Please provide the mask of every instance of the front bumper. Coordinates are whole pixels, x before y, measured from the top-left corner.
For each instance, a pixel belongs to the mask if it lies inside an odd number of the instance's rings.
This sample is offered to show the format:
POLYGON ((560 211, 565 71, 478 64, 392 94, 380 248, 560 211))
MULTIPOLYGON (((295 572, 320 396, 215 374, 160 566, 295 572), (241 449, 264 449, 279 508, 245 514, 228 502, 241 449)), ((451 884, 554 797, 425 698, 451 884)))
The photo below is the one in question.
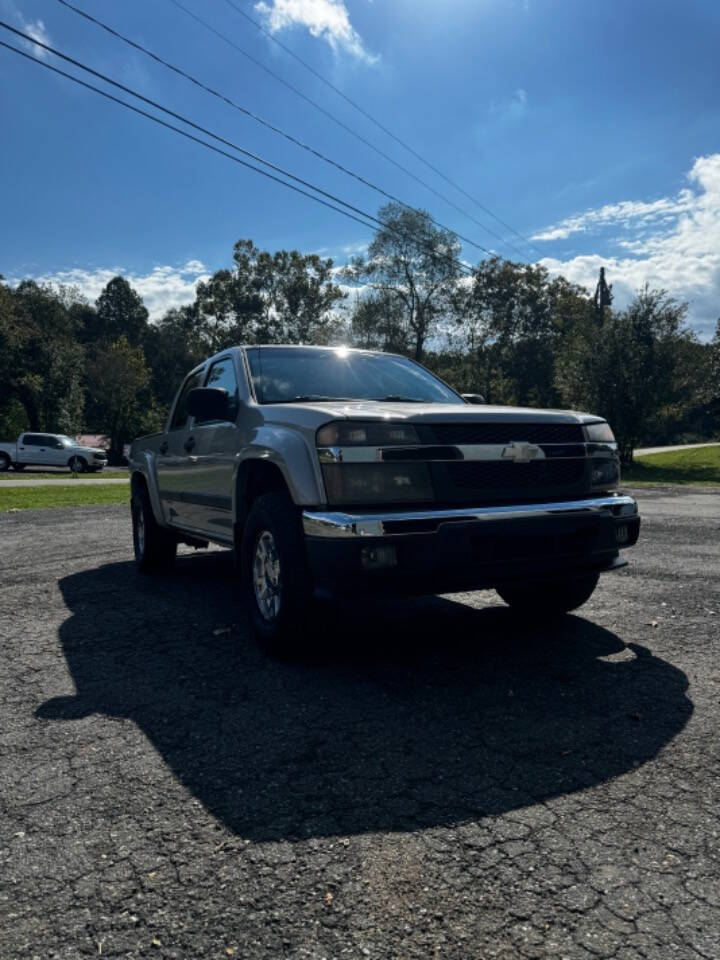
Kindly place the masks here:
POLYGON ((318 589, 332 591, 365 585, 374 589, 416 593, 436 593, 494 587, 510 581, 550 579, 624 567, 618 551, 637 542, 640 520, 635 500, 627 495, 607 495, 563 502, 537 503, 453 509, 359 512, 305 510, 302 517, 309 559, 318 589), (367 565, 374 549, 389 546, 391 562, 378 569, 367 565))

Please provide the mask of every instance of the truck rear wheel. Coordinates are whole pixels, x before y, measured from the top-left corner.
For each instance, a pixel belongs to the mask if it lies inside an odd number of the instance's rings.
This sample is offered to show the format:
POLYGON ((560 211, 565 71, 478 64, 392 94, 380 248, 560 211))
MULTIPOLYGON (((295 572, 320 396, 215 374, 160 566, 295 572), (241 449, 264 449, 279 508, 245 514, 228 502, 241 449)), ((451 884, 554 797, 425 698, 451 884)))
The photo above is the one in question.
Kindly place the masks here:
POLYGON ((512 584, 496 588, 498 594, 513 610, 529 618, 545 618, 562 615, 580 607, 590 598, 596 587, 599 579, 599 574, 594 573, 581 576, 532 584, 512 584))
POLYGON ((249 512, 241 541, 241 573, 244 593, 253 629, 266 652, 275 657, 286 658, 297 654, 304 648, 303 639, 313 596, 312 584, 299 514, 286 493, 274 492, 258 496, 249 512))
POLYGON ((11 462, 10 458, 4 453, 0 453, 0 472, 5 472, 10 468, 11 462))
POLYGON ((134 552, 137 566, 143 573, 149 573, 167 570, 171 567, 175 559, 177 548, 177 539, 173 533, 161 527, 155 519, 147 490, 144 486, 138 486, 133 493, 131 501, 134 552))

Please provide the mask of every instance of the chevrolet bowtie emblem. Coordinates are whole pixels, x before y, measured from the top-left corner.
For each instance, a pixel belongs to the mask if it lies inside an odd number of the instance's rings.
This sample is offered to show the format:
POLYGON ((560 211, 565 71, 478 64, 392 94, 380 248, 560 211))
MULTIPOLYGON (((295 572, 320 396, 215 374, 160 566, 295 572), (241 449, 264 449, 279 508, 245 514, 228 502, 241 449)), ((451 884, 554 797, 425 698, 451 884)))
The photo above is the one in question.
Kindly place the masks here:
POLYGON ((501 456, 504 459, 511 459, 517 463, 528 463, 536 459, 544 457, 542 449, 537 445, 526 442, 514 442, 504 447, 501 456))

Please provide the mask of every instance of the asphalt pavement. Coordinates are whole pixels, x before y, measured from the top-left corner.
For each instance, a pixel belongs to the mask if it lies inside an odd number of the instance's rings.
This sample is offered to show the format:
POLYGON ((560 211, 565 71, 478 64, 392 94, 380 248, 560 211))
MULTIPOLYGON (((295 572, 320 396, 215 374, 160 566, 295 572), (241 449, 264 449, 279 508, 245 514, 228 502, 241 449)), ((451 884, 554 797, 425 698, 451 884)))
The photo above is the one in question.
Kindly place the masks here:
POLYGON ((184 550, 174 572, 157 578, 142 577, 131 562, 128 510, 123 506, 30 511, 0 517, 0 628, 4 661, 0 679, 0 952, 1 960, 92 957, 275 960, 474 960, 532 958, 658 960, 720 957, 720 499, 716 493, 640 492, 645 525, 628 569, 605 577, 588 605, 552 627, 518 623, 492 592, 321 610, 312 651, 300 663, 282 664, 265 659, 251 642, 228 553, 184 550))

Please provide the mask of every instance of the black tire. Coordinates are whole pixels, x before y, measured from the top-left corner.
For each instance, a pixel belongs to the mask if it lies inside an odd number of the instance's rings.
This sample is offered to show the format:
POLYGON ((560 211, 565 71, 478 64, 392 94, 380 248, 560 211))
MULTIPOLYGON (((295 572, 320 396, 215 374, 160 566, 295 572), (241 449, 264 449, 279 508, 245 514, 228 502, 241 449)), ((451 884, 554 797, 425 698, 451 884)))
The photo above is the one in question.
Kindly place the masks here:
POLYGON ((11 461, 9 456, 4 453, 0 453, 0 472, 8 471, 11 465, 11 461))
POLYGON ((23 472, 21 471, 25 470, 26 464, 20 463, 14 463, 13 466, 14 470, 18 472, 23 472))
POLYGON ((590 598, 596 587, 599 579, 599 574, 594 573, 561 580, 548 581, 532 584, 513 584, 496 588, 499 595, 517 614, 532 619, 557 617, 576 609, 581 606, 590 598))
POLYGON ((134 553, 138 569, 144 573, 150 573, 166 571, 172 567, 176 556, 177 542, 175 534, 160 526, 155 519, 147 490, 144 486, 137 486, 132 495, 131 502, 134 553))
POLYGON ((313 585, 306 553, 299 512, 286 493, 274 492, 259 496, 252 505, 245 524, 240 549, 240 562, 243 591, 250 617, 252 627, 264 650, 271 656, 285 659, 297 656, 306 650, 304 639, 310 612, 313 605, 313 585), (263 548, 266 556, 265 570, 258 573, 260 583, 266 583, 269 591, 264 594, 268 602, 263 607, 261 586, 256 587, 256 563, 262 568, 263 548))
POLYGON ((83 457, 76 455, 71 457, 68 463, 68 466, 70 470, 76 473, 82 473, 87 471, 88 465, 86 460, 83 457))

